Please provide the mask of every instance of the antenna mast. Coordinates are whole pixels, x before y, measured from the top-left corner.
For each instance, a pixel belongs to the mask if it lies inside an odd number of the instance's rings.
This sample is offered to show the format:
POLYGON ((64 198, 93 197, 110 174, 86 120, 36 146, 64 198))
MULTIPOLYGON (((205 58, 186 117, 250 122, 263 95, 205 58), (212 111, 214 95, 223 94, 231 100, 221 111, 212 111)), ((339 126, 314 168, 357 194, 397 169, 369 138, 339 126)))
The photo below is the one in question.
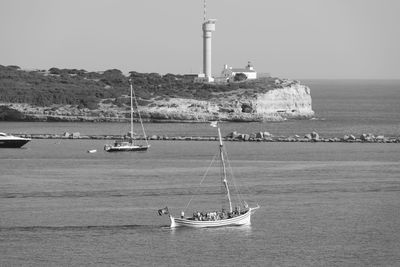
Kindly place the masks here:
POLYGON ((204 5, 203 18, 204 23, 206 20, 206 0, 204 0, 204 5))

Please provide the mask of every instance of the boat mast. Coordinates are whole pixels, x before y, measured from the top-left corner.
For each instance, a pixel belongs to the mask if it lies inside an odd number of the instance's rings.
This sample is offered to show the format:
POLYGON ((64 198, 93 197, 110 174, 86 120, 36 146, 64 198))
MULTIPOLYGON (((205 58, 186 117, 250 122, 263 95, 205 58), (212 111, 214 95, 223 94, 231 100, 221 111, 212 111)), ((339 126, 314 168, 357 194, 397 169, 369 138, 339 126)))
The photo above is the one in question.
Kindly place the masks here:
POLYGON ((146 143, 147 147, 149 147, 149 142, 148 144, 147 138, 143 124, 141 116, 139 109, 138 104, 135 93, 133 89, 132 83, 131 79, 129 79, 131 90, 131 130, 133 134, 133 110, 132 97, 134 97, 135 102, 137 109, 138 115, 144 137, 144 139, 146 143))
POLYGON ((233 211, 232 206, 230 194, 230 191, 227 182, 226 172, 226 168, 224 159, 223 146, 221 134, 219 126, 218 128, 218 132, 220 144, 220 155, 222 164, 223 174, 223 182, 227 192, 227 195, 229 203, 230 212, 232 212, 233 211))
POLYGON ((131 136, 130 140, 132 144, 133 142, 133 88, 132 84, 131 79, 129 79, 130 87, 130 103, 131 107, 130 122, 130 138, 131 136))

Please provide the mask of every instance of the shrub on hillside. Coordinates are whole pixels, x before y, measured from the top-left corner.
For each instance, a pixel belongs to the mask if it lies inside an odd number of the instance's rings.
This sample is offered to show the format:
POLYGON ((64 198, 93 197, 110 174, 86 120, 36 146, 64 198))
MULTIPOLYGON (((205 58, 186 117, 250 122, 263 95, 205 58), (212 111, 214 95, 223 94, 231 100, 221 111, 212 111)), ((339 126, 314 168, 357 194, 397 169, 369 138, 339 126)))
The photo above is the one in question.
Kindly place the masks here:
POLYGON ((247 80, 247 76, 243 73, 236 73, 234 77, 234 81, 237 81, 238 82, 247 80))
MULTIPOLYGON (((138 99, 146 100, 155 99, 167 99, 171 97, 177 97, 207 100, 211 98, 214 93, 231 91, 241 88, 259 90, 269 90, 276 87, 275 82, 275 78, 269 78, 253 80, 247 80, 239 82, 215 84, 211 83, 197 83, 188 79, 181 75, 169 74, 162 75, 155 73, 139 73, 132 70, 127 78, 120 70, 115 69, 107 70, 103 72, 88 72, 82 69, 67 69, 51 68, 48 72, 53 75, 47 75, 47 72, 39 71, 21 71, 18 66, 10 66, 6 67, 0 65, 0 102, 25 103, 38 106, 49 106, 53 104, 71 105, 75 105, 92 109, 96 107, 100 100, 109 98, 117 99, 123 95, 129 95, 129 77, 134 87, 138 99)), ((114 100, 117 105, 125 104, 119 100, 114 100)))
POLYGON ((0 121, 17 121, 25 119, 25 115, 22 113, 16 110, 10 108, 6 106, 0 106, 0 121))

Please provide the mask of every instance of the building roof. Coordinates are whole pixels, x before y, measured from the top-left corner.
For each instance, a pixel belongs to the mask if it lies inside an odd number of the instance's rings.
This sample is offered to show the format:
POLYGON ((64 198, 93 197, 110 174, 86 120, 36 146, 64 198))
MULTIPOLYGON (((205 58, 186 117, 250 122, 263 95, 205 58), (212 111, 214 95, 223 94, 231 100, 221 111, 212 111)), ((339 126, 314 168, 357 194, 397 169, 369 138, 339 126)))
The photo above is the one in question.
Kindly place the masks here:
POLYGON ((230 70, 233 72, 237 72, 235 73, 240 72, 256 72, 255 70, 251 70, 247 68, 231 68, 230 70))

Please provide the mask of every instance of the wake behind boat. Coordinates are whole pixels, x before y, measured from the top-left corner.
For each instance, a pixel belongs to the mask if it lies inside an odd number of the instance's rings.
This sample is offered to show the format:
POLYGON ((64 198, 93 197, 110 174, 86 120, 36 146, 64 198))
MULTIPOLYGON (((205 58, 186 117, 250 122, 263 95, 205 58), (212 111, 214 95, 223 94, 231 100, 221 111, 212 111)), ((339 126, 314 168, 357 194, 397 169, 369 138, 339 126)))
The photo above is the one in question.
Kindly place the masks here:
POLYGON ((30 141, 32 139, 19 137, 4 133, 0 133, 0 148, 19 148, 21 147, 30 141))
POLYGON ((132 83, 130 79, 129 78, 130 88, 130 126, 129 139, 128 141, 124 140, 117 140, 111 145, 107 144, 104 146, 104 150, 108 152, 119 152, 140 151, 147 151, 149 147, 150 149, 150 144, 148 143, 147 138, 143 124, 141 116, 139 111, 138 106, 137 100, 134 92, 132 83), (134 139, 133 134, 134 136, 133 129, 133 100, 134 98, 137 109, 138 115, 142 130, 145 142, 145 144, 137 144, 134 139))
MULTIPOLYGON (((249 207, 248 205, 241 197, 238 192, 237 203, 234 207, 231 197, 231 193, 228 184, 228 177, 226 169, 225 158, 226 153, 223 148, 223 144, 220 129, 218 126, 219 146, 219 158, 221 169, 221 175, 220 179, 222 183, 222 190, 221 194, 224 195, 225 201, 227 203, 222 205, 221 209, 207 212, 203 212, 195 211, 191 217, 185 217, 185 212, 193 198, 189 202, 181 213, 181 217, 176 217, 169 213, 168 207, 158 210, 158 214, 161 215, 165 214, 169 215, 171 228, 180 227, 190 227, 194 228, 215 227, 230 226, 251 225, 251 215, 261 206, 249 207), (228 205, 225 210, 224 205, 228 205)), ((212 127, 217 127, 217 122, 211 122, 212 127)), ((200 184, 202 183, 206 175, 205 174, 200 184)), ((207 175, 208 169, 206 173, 207 175)))

